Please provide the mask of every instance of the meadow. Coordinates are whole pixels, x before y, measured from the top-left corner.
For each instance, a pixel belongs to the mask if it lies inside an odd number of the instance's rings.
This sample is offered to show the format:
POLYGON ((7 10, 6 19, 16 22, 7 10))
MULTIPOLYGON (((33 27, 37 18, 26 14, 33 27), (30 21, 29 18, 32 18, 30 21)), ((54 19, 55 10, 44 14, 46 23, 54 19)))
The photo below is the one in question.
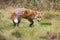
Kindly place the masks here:
POLYGON ((34 20, 34 25, 31 27, 29 27, 29 21, 25 19, 22 19, 20 25, 16 27, 14 26, 13 25, 13 21, 12 23, 11 16, 12 14, 14 9, 15 9, 17 8, 10 7, 9 8, 3 9, 0 10, 0 40, 60 40, 60 11, 44 11, 42 15, 42 19, 41 22, 39 22, 36 20, 34 20))

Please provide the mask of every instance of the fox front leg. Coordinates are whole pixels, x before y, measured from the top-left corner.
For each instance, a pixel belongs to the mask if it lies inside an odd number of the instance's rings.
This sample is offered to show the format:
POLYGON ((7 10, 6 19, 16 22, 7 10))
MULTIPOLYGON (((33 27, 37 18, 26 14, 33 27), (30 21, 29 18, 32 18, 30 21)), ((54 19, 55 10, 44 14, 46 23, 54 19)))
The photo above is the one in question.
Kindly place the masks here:
POLYGON ((30 25, 29 25, 31 28, 34 23, 33 19, 28 20, 30 21, 30 25))

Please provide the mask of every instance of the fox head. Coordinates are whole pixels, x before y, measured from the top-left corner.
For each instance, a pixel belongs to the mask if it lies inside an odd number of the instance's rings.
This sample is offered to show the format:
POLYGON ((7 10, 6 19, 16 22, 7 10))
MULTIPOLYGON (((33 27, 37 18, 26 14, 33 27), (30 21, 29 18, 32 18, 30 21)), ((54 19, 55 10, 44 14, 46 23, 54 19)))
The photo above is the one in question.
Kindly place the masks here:
POLYGON ((36 18, 39 23, 41 20, 41 16, 42 16, 40 12, 34 12, 36 13, 35 18, 35 20, 36 18))

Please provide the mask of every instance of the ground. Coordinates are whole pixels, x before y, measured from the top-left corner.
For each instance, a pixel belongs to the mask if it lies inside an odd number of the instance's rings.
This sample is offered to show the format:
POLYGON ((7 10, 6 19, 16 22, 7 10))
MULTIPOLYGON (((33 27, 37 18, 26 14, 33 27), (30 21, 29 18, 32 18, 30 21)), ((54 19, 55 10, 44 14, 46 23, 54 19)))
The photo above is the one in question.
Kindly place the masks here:
POLYGON ((44 11, 42 15, 42 19, 41 22, 39 22, 36 20, 34 20, 34 25, 31 27, 29 27, 29 21, 25 19, 22 19, 20 25, 16 27, 14 26, 13 25, 13 21, 12 23, 11 17, 12 13, 15 8, 9 8, 11 9, 6 8, 8 9, 3 10, 5 9, 1 9, 0 12, 0 40, 60 40, 60 12, 58 11, 44 11))

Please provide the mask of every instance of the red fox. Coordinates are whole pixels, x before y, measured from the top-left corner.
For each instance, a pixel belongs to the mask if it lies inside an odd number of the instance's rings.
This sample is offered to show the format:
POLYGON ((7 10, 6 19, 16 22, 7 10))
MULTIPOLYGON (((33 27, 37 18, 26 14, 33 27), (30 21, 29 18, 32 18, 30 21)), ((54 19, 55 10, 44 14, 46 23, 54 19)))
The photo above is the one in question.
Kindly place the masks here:
POLYGON ((12 19, 15 27, 17 25, 18 26, 22 18, 24 18, 28 20, 29 22, 30 20, 30 26, 29 24, 30 28, 32 26, 34 22, 33 19, 38 19, 36 20, 41 21, 41 13, 30 9, 22 8, 18 8, 15 10, 14 11, 12 15, 12 19))

